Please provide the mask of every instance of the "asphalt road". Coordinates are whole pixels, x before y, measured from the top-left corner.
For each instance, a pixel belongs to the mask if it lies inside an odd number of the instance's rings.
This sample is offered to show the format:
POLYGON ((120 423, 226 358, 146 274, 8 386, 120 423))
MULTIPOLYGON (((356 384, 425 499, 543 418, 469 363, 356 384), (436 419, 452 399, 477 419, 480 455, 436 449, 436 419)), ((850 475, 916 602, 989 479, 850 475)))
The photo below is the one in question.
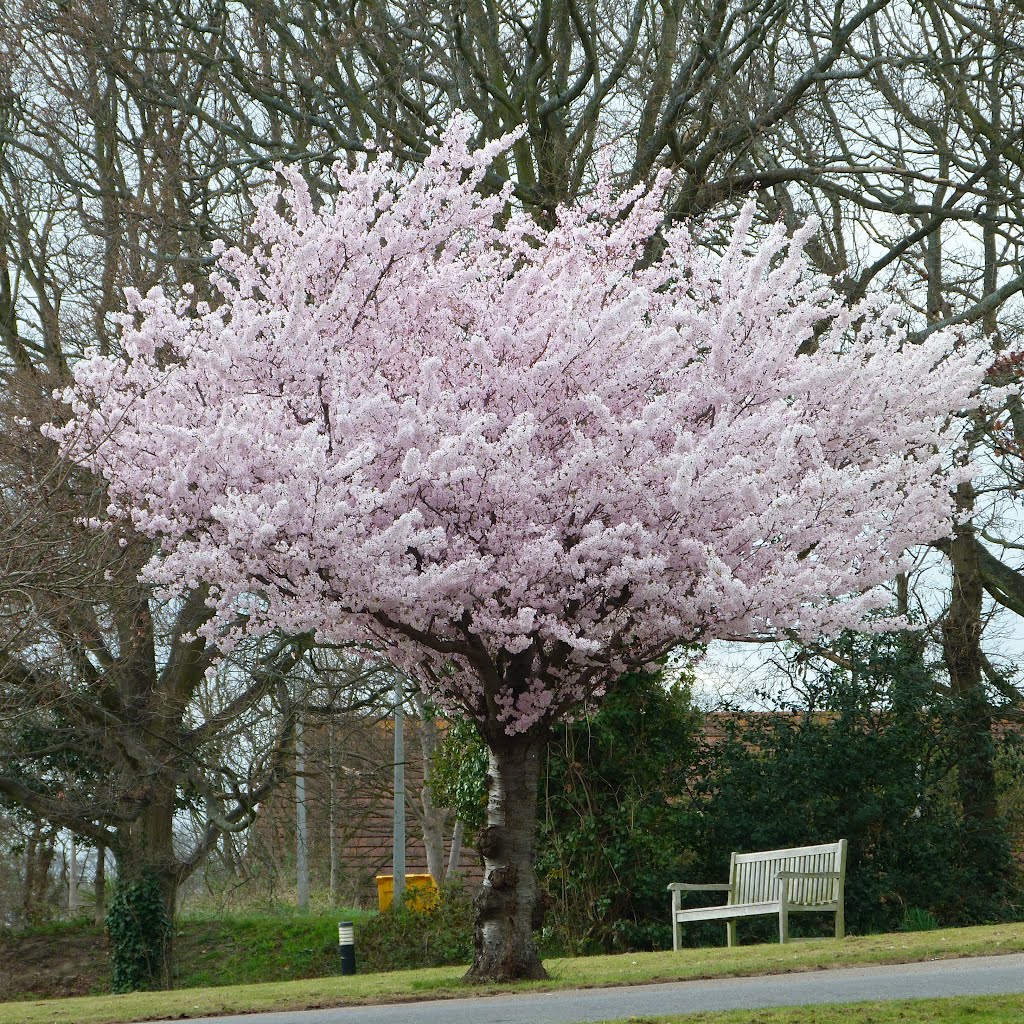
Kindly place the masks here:
POLYGON ((987 994, 1024 993, 1024 954, 845 969, 760 977, 497 996, 383 1005, 203 1018, 201 1024, 585 1024, 632 1016, 824 1003, 987 994))

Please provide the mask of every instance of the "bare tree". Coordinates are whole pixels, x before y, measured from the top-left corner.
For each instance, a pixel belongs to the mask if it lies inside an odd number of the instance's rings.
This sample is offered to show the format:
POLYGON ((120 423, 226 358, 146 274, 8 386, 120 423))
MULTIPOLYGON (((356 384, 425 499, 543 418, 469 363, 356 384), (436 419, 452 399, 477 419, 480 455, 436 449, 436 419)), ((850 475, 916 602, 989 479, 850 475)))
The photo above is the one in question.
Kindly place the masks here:
MULTIPOLYGON (((188 153, 188 118, 134 103, 113 77, 107 55, 126 42, 116 5, 76 10, 20 3, 2 26, 3 107, 0 140, 0 460, 0 706, 3 714, 0 797, 115 853, 119 883, 150 875, 157 880, 168 920, 173 916, 175 890, 226 831, 244 829, 287 767, 294 720, 276 697, 282 680, 308 651, 309 639, 274 637, 219 662, 218 638, 200 635, 208 614, 203 589, 161 599, 138 577, 152 550, 128 531, 113 533, 98 527, 105 505, 102 482, 66 467, 39 428, 58 414, 52 392, 67 382, 70 367, 88 345, 109 352, 123 285, 184 284, 204 252, 202 206, 211 196, 205 167, 188 153), (242 771, 222 756, 234 726, 247 715, 273 724, 263 745, 250 753, 242 771), (176 846, 176 811, 183 801, 197 808, 204 826, 187 849, 176 846), (223 680, 212 700, 214 662, 223 680)), ((201 85, 185 54, 144 57, 150 75, 186 96, 201 85)), ((170 929, 154 962, 161 981, 170 981, 170 929)))
MULTIPOLYGON (((972 3, 933 0, 920 4, 893 4, 866 23, 863 37, 852 39, 840 64, 851 76, 841 89, 818 88, 820 103, 794 126, 772 193, 781 215, 791 218, 815 210, 825 225, 822 262, 826 269, 849 268, 854 295, 880 285, 901 297, 921 336, 951 324, 976 324, 992 338, 994 366, 1007 346, 1020 344, 1023 320, 1024 252, 1020 227, 1024 220, 1024 117, 1019 100, 1024 12, 990 0, 972 3), (814 179, 790 173, 786 166, 817 165, 830 172, 814 179)), ((967 520, 951 542, 938 544, 948 559, 951 586, 937 636, 960 715, 957 756, 960 797, 966 818, 976 826, 980 860, 995 836, 996 794, 991 738, 992 703, 1019 715, 1022 693, 985 653, 984 628, 993 601, 1020 614, 1024 609, 1024 575, 1013 566, 1012 551, 1019 538, 1018 516, 1007 513, 1016 491, 1016 458, 993 442, 992 425, 1003 422, 1011 433, 1021 424, 1019 399, 1011 398, 1006 410, 994 410, 992 420, 972 423, 961 457, 988 469, 978 484, 959 488, 956 501, 967 520)), ((1003 363, 1000 374, 1004 382, 1019 381, 1019 366, 1003 363)))

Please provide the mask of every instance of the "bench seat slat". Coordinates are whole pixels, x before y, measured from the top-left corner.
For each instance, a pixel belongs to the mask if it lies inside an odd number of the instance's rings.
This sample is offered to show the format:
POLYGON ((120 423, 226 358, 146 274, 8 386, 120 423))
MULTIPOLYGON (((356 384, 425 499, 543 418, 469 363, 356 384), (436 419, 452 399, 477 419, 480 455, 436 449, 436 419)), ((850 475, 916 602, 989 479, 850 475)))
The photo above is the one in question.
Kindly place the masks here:
MULTIPOLYGON (((775 915, 781 910, 781 901, 760 903, 738 904, 678 911, 675 916, 679 923, 703 920, 726 920, 742 917, 775 915)), ((816 904, 797 904, 791 903, 787 905, 789 912, 827 912, 834 911, 839 907, 837 902, 816 904)))

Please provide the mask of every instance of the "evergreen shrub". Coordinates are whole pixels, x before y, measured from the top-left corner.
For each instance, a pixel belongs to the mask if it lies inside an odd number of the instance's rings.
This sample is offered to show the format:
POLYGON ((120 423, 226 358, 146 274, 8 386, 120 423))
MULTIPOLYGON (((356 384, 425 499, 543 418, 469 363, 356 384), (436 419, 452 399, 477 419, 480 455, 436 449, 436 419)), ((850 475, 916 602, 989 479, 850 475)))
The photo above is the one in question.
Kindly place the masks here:
POLYGON ((358 973, 369 973, 417 968, 469 964, 473 957, 474 916, 471 897, 457 878, 442 885, 437 903, 429 910, 413 910, 410 904, 413 895, 407 891, 403 900, 394 902, 389 909, 355 924, 355 941, 358 973))
MULTIPOLYGON (((849 839, 846 897, 846 927, 855 934, 897 930, 911 908, 948 926, 996 920, 1011 915, 1012 868, 1005 828, 996 820, 983 838, 972 833, 957 804, 950 736, 956 722, 951 698, 943 695, 935 667, 926 662, 919 636, 912 634, 846 636, 837 649, 847 666, 799 663, 802 704, 777 705, 778 714, 737 715, 727 722, 725 741, 705 744, 696 776, 693 841, 698 860, 689 881, 723 881, 727 876, 730 853, 849 839), (975 854, 985 843, 985 857, 975 854)), ((830 930, 831 915, 791 917, 796 932, 830 930)), ((770 921, 740 923, 747 938, 770 938, 776 926, 770 921)), ((692 930, 691 939, 707 939, 709 928, 692 930)), ((715 938, 725 928, 710 929, 715 938)))

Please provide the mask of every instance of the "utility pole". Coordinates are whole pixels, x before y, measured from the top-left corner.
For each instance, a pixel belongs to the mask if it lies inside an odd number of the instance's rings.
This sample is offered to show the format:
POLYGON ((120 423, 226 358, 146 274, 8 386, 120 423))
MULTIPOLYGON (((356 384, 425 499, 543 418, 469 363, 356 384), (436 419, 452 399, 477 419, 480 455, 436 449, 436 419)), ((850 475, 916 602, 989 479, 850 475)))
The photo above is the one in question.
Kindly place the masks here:
POLYGON ((405 890, 406 863, 405 858, 406 833, 405 822, 405 767, 404 744, 404 687, 402 677, 396 674, 394 697, 395 701, 394 724, 394 774, 393 778, 394 798, 393 882, 393 897, 394 905, 399 905, 405 890))
POLYGON ((106 849, 105 845, 101 844, 97 846, 96 859, 96 867, 94 879, 95 902, 94 907, 94 920, 97 925, 103 925, 105 920, 105 883, 106 849))
POLYGON ((309 882, 308 839, 305 762, 304 725, 302 711, 302 701, 305 697, 303 692, 297 712, 295 730, 295 762, 296 774, 295 789, 296 811, 296 861, 297 883, 297 904, 300 909, 307 910, 309 905, 309 882))
POLYGON ((331 906, 337 906, 340 883, 337 832, 337 782, 336 778, 337 766, 335 762, 335 727, 332 719, 328 723, 328 767, 329 857, 329 893, 331 906))
POLYGON ((76 839, 73 830, 70 834, 68 858, 68 912, 70 917, 75 917, 79 910, 79 903, 77 849, 76 839))

